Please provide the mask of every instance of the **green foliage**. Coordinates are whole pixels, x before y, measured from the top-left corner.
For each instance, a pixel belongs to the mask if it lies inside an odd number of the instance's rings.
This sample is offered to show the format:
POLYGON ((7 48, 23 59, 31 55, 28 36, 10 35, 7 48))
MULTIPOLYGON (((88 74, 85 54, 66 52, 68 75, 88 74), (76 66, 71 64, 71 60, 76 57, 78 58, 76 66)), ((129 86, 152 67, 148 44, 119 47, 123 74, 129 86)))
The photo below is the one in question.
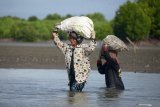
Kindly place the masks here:
POLYGON ((56 14, 50 14, 46 16, 45 20, 61 20, 62 18, 60 15, 55 13, 56 14))
MULTIPOLYGON (((159 15, 160 8, 152 4, 153 7, 157 7, 156 8, 149 8, 150 5, 151 7, 151 3, 133 2, 134 3, 128 2, 123 5, 120 8, 117 12, 116 15, 115 19, 111 21, 110 22, 105 19, 104 15, 100 13, 88 14, 87 16, 93 20, 95 28, 96 34, 96 39, 101 39, 105 38, 108 34, 113 34, 113 29, 115 34, 116 35, 120 37, 120 38, 124 39, 128 37, 133 40, 143 40, 148 38, 149 33, 149 31, 152 36, 152 37, 160 39, 160 19, 160 13, 159 15), (151 25, 152 22, 152 27, 151 25)), ((69 14, 63 17, 57 14, 51 14, 53 15, 48 15, 45 19, 41 20, 39 20, 36 16, 32 16, 28 18, 28 20, 21 19, 17 17, 5 16, 7 17, 0 17, 0 38, 13 38, 19 41, 39 41, 50 40, 52 37, 52 31, 54 26, 61 21, 67 18, 71 17, 73 16, 69 14)), ((64 32, 59 32, 60 38, 64 40, 66 40, 68 35, 64 32)))
POLYGON ((37 31, 36 33, 35 27, 31 26, 30 26, 29 22, 21 22, 23 23, 19 23, 17 27, 13 26, 15 27, 12 27, 12 32, 14 33, 12 37, 16 39, 16 40, 25 41, 30 41, 28 42, 36 41, 37 31))
POLYGON ((96 33, 96 39, 98 39, 102 40, 103 39, 108 35, 113 33, 113 30, 110 23, 106 20, 103 14, 99 13, 95 13, 93 14, 89 14, 86 16, 90 18, 91 20, 92 18, 92 22, 93 21, 96 33))
POLYGON ((103 14, 99 13, 95 13, 93 14, 89 14, 86 16, 90 18, 94 21, 104 21, 105 23, 106 20, 103 14))
POLYGON ((65 15, 67 16, 62 17, 62 20, 72 17, 72 15, 70 14, 65 15))
MULTIPOLYGON (((160 0, 132 0, 135 2, 129 2, 129 1, 122 5, 116 13, 116 14, 115 18, 111 21, 110 22, 106 20, 103 14, 99 13, 96 13, 85 15, 92 19, 95 27, 96 35, 96 39, 102 39, 106 37, 106 36, 110 34, 114 34, 124 40, 127 36, 128 37, 132 40, 142 40, 150 38, 155 38, 160 39, 160 0)), ((3 38, 13 38, 20 41, 39 41, 50 40, 52 37, 52 31, 55 25, 63 20, 67 18, 72 17, 73 16, 69 14, 63 17, 56 13, 54 14, 50 14, 46 16, 43 20, 39 20, 36 16, 32 16, 27 19, 28 20, 21 19, 17 17, 6 16, 4 17, 0 17, 0 39, 3 38)), ((64 40, 66 40, 68 35, 64 32, 59 32, 60 38, 64 40)))
POLYGON ((151 38, 155 38, 160 39, 160 19, 159 21, 160 17, 160 0, 137 0, 137 3, 141 4, 145 4, 148 6, 142 9, 146 9, 144 10, 148 9, 149 11, 150 12, 145 12, 150 15, 152 26, 151 24, 150 36, 151 38))
POLYGON ((109 22, 105 21, 107 22, 101 21, 96 21, 94 22, 96 34, 96 39, 98 39, 102 40, 103 39, 108 35, 112 34, 112 30, 113 31, 111 26, 109 22))
MULTIPOLYGON (((31 21, 21 19, 19 18, 7 16, 8 17, 1 17, 0 20, 0 38, 13 38, 19 41, 28 41, 30 42, 35 41, 50 40, 52 37, 52 31, 53 25, 54 25, 59 21, 55 20, 41 20, 33 21, 29 20, 31 21)), ((30 19, 32 19, 31 17, 30 19)))
POLYGON ((158 8, 154 16, 155 18, 153 23, 152 24, 153 28, 152 26, 151 32, 151 36, 152 34, 154 38, 160 39, 160 6, 159 9, 158 8))
POLYGON ((151 28, 151 21, 150 17, 146 14, 139 4, 135 3, 132 3, 128 1, 127 3, 126 3, 122 6, 120 8, 117 12, 116 15, 114 22, 114 27, 113 27, 115 35, 116 35, 122 39, 126 39, 124 38, 128 37, 133 40, 143 40, 148 38, 149 36, 149 32, 151 28))
POLYGON ((32 16, 28 18, 28 21, 37 21, 39 19, 35 16, 32 16))
POLYGON ((17 23, 17 26, 12 27, 12 35, 14 36, 11 36, 17 40, 24 41, 30 41, 30 42, 34 41, 49 40, 50 40, 52 36, 51 31, 52 33, 52 25, 53 21, 41 21, 31 22, 23 21, 25 22, 17 23))
POLYGON ((11 35, 11 30, 12 26, 16 25, 17 21, 18 22, 22 20, 16 17, 7 16, 5 17, 1 17, 0 20, 0 38, 11 38, 12 34, 11 35))
MULTIPOLYGON (((55 25, 61 21, 67 18, 71 17, 73 16, 69 14, 63 17, 57 14, 52 14, 54 15, 48 15, 45 19, 41 20, 39 20, 36 16, 32 16, 27 19, 29 20, 18 19, 20 18, 13 17, 7 16, 9 17, 4 17, 0 18, 0 34, 1 38, 13 38, 19 41, 28 41, 30 42, 35 41, 50 40, 52 37, 52 31, 55 25)), ((96 38, 98 39, 102 39, 107 36, 105 35, 112 34, 112 28, 110 24, 105 18, 102 14, 98 13, 94 13, 96 14, 88 14, 87 16, 91 18, 93 20, 95 28, 96 34, 96 38)), ((68 38, 66 33, 61 31, 60 30, 59 35, 60 39, 65 40, 68 38)))

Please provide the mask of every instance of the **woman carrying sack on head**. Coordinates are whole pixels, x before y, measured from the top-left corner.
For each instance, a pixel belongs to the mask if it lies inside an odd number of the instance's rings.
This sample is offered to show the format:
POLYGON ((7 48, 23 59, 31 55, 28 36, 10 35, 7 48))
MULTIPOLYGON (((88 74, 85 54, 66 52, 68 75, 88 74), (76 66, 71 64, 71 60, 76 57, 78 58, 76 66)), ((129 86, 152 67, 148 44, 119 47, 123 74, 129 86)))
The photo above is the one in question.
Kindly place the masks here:
POLYGON ((102 41, 104 42, 101 48, 100 56, 98 60, 97 59, 97 64, 98 72, 103 75, 105 75, 105 80, 107 88, 111 88, 111 89, 113 88, 123 90, 125 89, 121 76, 121 72, 120 63, 118 57, 118 52, 127 50, 127 47, 120 39, 113 35, 109 35, 102 41), (102 59, 106 60, 105 61, 102 65, 102 59))
POLYGON ((109 47, 105 46, 103 46, 101 57, 97 60, 97 64, 98 72, 101 74, 105 74, 105 80, 107 88, 114 88, 124 90, 124 88, 125 90, 124 85, 121 78, 121 71, 118 58, 117 56, 117 52, 113 50, 109 50, 109 47), (102 64, 101 58, 102 56, 105 60, 105 62, 106 63, 102 64))
POLYGON ((53 34, 54 39, 53 39, 56 45, 63 53, 65 57, 65 62, 68 73, 69 83, 70 91, 79 92, 81 92, 84 87, 88 77, 90 70, 91 70, 90 65, 89 57, 88 56, 94 51, 97 44, 95 40, 95 34, 93 31, 92 36, 92 37, 89 44, 82 44, 83 38, 83 37, 79 35, 79 34, 74 31, 69 32, 69 38, 70 44, 63 43, 59 38, 58 35, 58 31, 54 31, 53 34))

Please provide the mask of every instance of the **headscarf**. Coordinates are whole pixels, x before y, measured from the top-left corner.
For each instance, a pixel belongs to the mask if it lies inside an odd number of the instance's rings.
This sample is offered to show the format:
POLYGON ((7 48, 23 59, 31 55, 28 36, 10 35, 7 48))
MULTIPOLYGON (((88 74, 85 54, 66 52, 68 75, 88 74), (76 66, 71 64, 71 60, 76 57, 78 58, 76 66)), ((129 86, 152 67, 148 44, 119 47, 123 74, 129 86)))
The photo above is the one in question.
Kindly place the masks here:
POLYGON ((72 32, 69 32, 69 36, 70 36, 76 39, 79 45, 80 44, 81 44, 83 40, 83 37, 79 35, 79 34, 74 31, 70 31, 72 32))

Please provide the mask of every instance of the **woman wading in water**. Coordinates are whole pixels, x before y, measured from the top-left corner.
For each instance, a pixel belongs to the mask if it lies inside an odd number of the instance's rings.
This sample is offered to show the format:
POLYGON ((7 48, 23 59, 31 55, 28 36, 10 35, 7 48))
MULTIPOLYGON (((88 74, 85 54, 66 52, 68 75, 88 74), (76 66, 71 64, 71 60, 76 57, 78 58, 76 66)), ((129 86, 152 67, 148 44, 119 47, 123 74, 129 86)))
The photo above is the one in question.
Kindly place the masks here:
POLYGON ((99 59, 97 60, 97 64, 98 72, 103 75, 104 73, 105 75, 105 80, 107 88, 113 88, 123 90, 125 89, 123 82, 121 78, 121 71, 118 58, 118 56, 117 58, 118 52, 109 48, 109 46, 105 45, 103 45, 101 55, 99 59), (101 58, 103 57, 104 60, 105 58, 105 63, 102 64, 101 58))
POLYGON ((67 33, 69 34, 69 38, 70 44, 63 43, 59 38, 58 35, 58 30, 56 30, 53 32, 54 42, 59 49, 61 50, 65 57, 65 62, 68 73, 69 83, 70 91, 79 92, 81 92, 84 87, 88 77, 90 70, 91 70, 90 65, 89 57, 88 56, 94 51, 97 44, 96 43, 95 38, 95 34, 93 31, 92 36, 92 37, 89 44, 82 44, 83 38, 83 37, 74 31, 67 33))

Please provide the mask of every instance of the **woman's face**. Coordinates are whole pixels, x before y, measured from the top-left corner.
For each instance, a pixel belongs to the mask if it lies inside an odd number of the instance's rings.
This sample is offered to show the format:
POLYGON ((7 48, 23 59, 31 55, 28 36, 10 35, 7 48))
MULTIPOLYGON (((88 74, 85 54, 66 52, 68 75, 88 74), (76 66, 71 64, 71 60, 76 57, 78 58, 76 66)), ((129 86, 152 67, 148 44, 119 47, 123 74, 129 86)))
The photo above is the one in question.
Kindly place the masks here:
POLYGON ((104 55, 105 54, 107 50, 107 46, 105 45, 102 46, 101 55, 104 55))
POLYGON ((70 36, 69 38, 70 42, 73 47, 76 47, 78 43, 76 39, 74 37, 70 36))

